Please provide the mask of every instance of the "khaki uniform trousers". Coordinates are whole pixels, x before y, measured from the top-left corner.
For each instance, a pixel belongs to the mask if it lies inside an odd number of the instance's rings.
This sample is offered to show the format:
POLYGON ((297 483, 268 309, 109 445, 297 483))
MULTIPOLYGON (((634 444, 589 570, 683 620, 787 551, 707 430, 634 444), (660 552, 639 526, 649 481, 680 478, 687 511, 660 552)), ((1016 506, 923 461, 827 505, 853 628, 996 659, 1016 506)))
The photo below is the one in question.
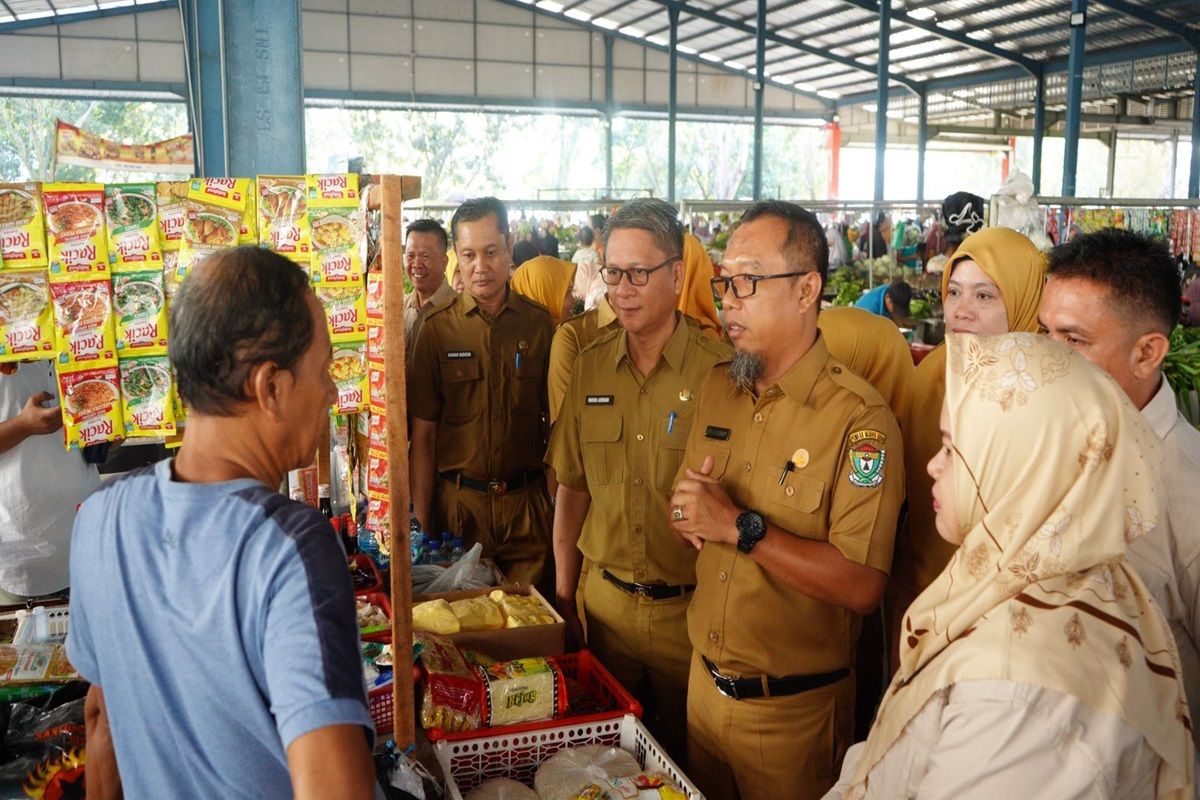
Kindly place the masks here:
POLYGON ((647 727, 673 760, 686 770, 686 721, 688 674, 691 646, 687 632, 687 610, 691 596, 657 600, 630 595, 602 577, 603 566, 590 563, 584 581, 584 603, 588 646, 618 681, 642 703, 647 727))
POLYGON ((818 800, 835 784, 845 752, 853 742, 855 681, 853 673, 837 683, 791 696, 734 700, 719 693, 698 654, 693 655, 690 673, 687 716, 689 765, 686 773, 709 800, 818 800))
POLYGON ((431 535, 447 530, 464 539, 468 549, 477 542, 482 544, 482 556, 494 560, 510 581, 535 585, 545 596, 547 579, 552 591, 554 575, 551 545, 552 512, 544 481, 539 480, 528 486, 503 494, 490 494, 459 486, 438 477, 434 493, 433 514, 438 530, 427 532, 431 535))

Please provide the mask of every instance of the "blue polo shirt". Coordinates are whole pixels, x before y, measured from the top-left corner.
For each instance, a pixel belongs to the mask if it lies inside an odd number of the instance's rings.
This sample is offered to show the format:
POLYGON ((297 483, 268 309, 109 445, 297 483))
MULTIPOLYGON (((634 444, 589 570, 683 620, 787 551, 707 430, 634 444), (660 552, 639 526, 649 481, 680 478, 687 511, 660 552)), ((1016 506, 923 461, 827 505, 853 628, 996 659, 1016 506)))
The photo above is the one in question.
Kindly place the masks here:
POLYGON ((334 724, 360 724, 369 743, 374 736, 363 684, 353 590, 340 546, 326 519, 314 509, 288 499, 251 479, 205 484, 175 482, 170 459, 103 485, 84 502, 75 521, 70 558, 71 622, 67 645, 71 662, 83 677, 102 688, 125 796, 187 798, 292 798, 285 750, 298 736, 334 724))

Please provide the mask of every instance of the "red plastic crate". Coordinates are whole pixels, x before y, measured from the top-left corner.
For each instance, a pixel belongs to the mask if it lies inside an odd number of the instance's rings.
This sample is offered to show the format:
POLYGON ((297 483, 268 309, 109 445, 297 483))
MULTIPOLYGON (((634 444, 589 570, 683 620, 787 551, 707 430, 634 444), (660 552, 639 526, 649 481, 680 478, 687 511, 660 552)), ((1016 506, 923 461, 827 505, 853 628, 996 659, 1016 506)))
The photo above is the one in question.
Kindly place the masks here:
POLYGON ((391 736, 394 727, 393 708, 393 702, 394 680, 393 682, 368 691, 368 707, 378 735, 383 736, 391 736))
POLYGON ((387 625, 380 630, 360 629, 360 638, 364 641, 390 641, 392 630, 391 626, 392 614, 392 607, 388 595, 382 592, 368 592, 356 596, 356 600, 364 600, 382 608, 388 621, 387 625))
POLYGON ((426 730, 426 736, 433 741, 456 741, 494 735, 508 735, 551 728, 565 724, 582 724, 601 720, 618 719, 628 714, 640 719, 643 712, 642 706, 612 675, 590 651, 584 650, 578 653, 555 656, 553 660, 566 678, 574 680, 596 695, 599 701, 609 706, 613 710, 567 716, 562 718, 507 726, 484 727, 471 731, 448 733, 436 728, 426 730))
POLYGON ((374 576, 374 580, 372 584, 363 588, 354 590, 355 594, 359 596, 372 592, 376 592, 383 591, 382 575, 373 560, 368 556, 361 554, 352 554, 348 556, 348 566, 352 570, 354 566, 360 567, 374 576))

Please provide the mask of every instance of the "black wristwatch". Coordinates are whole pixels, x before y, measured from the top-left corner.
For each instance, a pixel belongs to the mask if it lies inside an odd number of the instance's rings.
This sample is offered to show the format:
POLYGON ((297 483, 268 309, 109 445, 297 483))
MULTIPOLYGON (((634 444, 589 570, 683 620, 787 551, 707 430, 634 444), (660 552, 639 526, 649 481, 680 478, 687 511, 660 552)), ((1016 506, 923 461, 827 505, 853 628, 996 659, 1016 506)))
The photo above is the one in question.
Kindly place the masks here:
POLYGON ((748 510, 737 516, 736 525, 738 533, 737 549, 742 553, 749 554, 753 549, 765 536, 767 531, 765 521, 761 514, 752 510, 748 510))

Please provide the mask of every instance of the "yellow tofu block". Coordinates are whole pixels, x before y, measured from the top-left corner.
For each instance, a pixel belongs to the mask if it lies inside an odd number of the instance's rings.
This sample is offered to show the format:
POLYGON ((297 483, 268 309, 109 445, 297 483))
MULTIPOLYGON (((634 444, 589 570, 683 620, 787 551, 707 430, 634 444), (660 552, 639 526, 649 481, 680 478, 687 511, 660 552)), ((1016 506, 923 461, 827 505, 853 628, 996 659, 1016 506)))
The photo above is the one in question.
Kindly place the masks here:
POLYGON ((440 634, 451 634, 460 632, 461 628, 458 618, 448 602, 443 599, 438 599, 422 603, 413 607, 413 630, 423 631, 440 634))

